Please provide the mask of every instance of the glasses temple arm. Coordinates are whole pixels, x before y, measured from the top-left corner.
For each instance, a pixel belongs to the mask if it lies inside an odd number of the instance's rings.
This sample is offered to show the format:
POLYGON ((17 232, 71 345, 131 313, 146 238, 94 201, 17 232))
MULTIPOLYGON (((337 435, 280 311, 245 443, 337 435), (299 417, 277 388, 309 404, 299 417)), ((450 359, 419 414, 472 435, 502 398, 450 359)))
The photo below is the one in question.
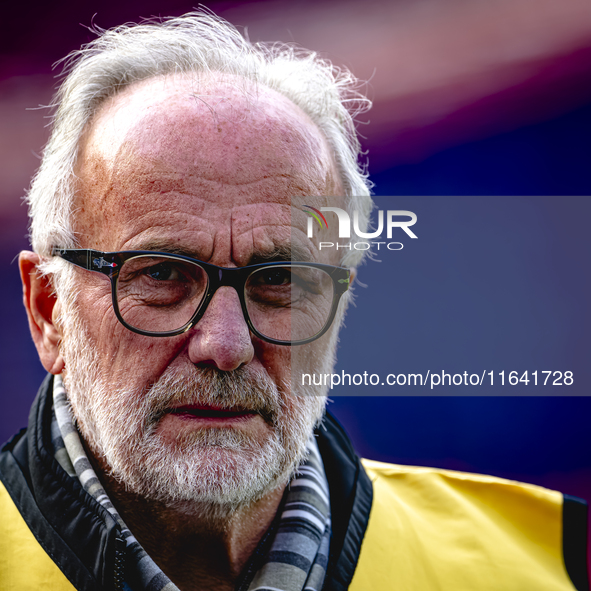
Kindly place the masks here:
POLYGON ((53 247, 52 254, 60 257, 82 268, 92 271, 98 271, 105 274, 110 275, 118 264, 112 260, 107 260, 113 257, 105 257, 106 253, 88 249, 67 249, 53 247))

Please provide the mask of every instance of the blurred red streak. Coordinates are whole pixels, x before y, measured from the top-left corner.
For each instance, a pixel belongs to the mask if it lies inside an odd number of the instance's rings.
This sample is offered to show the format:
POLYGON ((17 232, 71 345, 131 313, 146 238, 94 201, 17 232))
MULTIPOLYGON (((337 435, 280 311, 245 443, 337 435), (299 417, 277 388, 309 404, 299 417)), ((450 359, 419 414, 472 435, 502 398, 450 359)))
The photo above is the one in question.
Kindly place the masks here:
POLYGON ((392 166, 420 161, 433 154, 448 147, 510 131, 524 125, 536 123, 559 115, 591 101, 591 46, 577 50, 570 55, 558 56, 528 64, 515 64, 510 68, 504 67, 495 72, 488 72, 455 81, 453 85, 438 87, 426 93, 393 97, 389 100, 376 100, 369 116, 370 124, 359 131, 367 137, 362 143, 369 152, 370 171, 374 173, 392 166), (478 88, 493 80, 497 81, 497 88, 486 93, 478 93, 478 88), (499 82, 506 81, 506 86, 499 82))

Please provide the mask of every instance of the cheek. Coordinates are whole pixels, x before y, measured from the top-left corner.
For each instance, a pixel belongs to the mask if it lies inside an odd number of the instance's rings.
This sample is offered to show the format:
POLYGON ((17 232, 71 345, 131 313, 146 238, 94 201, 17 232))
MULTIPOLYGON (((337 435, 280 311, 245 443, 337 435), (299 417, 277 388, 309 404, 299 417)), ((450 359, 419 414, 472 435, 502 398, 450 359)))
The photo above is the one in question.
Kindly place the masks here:
POLYGON ((306 397, 310 396, 314 398, 328 394, 328 387, 331 379, 330 375, 334 370, 335 355, 337 338, 338 333, 334 326, 325 335, 309 344, 301 346, 292 347, 291 362, 291 376, 293 392, 302 394, 306 397), (319 380, 315 384, 314 380, 319 380))
POLYGON ((289 381, 291 376, 291 351, 292 347, 274 345, 255 339, 253 342, 255 350, 255 355, 275 384, 282 390, 285 381, 289 381))
POLYGON ((86 329, 90 345, 94 348, 101 373, 111 384, 124 388, 144 388, 158 379, 182 347, 183 337, 157 338, 139 335, 129 330, 119 322, 113 309, 110 291, 106 294, 104 289, 89 289, 79 301, 81 319, 86 329))
POLYGON ((109 369, 113 383, 118 384, 122 388, 140 392, 144 392, 156 382, 169 367, 183 349, 186 337, 157 338, 144 336, 135 334, 120 325, 113 342, 105 344, 105 349, 110 348, 112 362, 109 369))

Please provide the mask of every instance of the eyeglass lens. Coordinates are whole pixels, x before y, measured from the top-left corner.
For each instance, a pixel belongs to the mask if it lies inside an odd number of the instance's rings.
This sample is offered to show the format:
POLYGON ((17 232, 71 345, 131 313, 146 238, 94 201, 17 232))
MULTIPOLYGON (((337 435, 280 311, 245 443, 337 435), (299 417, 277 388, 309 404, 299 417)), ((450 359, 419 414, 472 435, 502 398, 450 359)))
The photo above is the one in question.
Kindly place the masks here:
MULTIPOLYGON (((209 280, 206 271, 196 263, 167 257, 142 255, 126 261, 120 269, 116 291, 118 307, 122 318, 130 327, 149 332, 170 332, 182 328, 189 322, 201 305, 207 293, 209 280)), ((244 301, 252 324, 261 335, 280 341, 296 341, 308 339, 319 333, 329 320, 333 299, 333 283, 330 275, 318 268, 293 265, 277 266, 260 268, 249 275, 244 288, 244 301)))

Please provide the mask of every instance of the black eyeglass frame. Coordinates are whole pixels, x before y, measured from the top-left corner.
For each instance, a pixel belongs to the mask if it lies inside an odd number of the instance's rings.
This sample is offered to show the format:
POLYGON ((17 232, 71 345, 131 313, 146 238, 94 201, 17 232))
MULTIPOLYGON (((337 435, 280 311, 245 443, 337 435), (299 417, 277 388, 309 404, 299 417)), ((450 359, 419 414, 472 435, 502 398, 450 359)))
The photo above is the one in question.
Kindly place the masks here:
POLYGON ((159 337, 169 337, 183 334, 195 326, 203 316, 210 302, 218 288, 224 286, 233 287, 238 294, 243 314, 249 328, 257 337, 272 344, 288 346, 307 344, 319 338, 325 334, 334 320, 341 296, 348 290, 351 281, 349 269, 321 263, 288 261, 284 262, 268 262, 234 268, 220 267, 188 256, 164 252, 139 250, 133 251, 104 252, 88 249, 72 249, 53 247, 51 253, 81 268, 107 276, 111 282, 112 305, 119 322, 132 332, 146 336, 159 337), (208 287, 205 295, 191 319, 182 327, 173 331, 161 332, 145 331, 131 326, 123 319, 119 309, 117 297, 117 286, 120 269, 126 261, 139 256, 160 256, 189 262, 200 266, 208 275, 208 287), (248 312, 244 293, 246 282, 253 273, 261 269, 286 266, 309 267, 319 269, 327 273, 333 281, 333 299, 330 314, 322 330, 307 339, 295 341, 284 341, 271 338, 260 333, 253 324, 248 312))

